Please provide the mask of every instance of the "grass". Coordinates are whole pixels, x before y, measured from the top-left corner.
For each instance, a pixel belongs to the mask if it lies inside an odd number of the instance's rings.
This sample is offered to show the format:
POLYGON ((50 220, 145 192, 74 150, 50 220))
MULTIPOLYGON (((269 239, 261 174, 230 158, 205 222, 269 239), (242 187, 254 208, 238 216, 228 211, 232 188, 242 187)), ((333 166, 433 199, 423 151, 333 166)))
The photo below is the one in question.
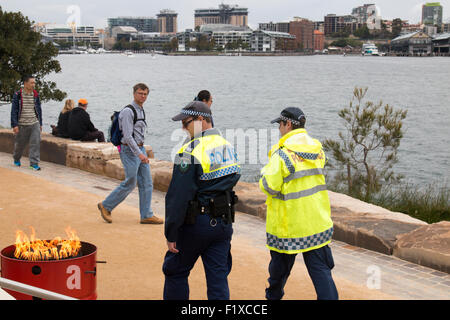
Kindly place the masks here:
POLYGON ((448 185, 438 185, 432 184, 422 188, 407 183, 397 187, 388 189, 374 197, 373 198, 372 203, 390 210, 404 213, 431 224, 442 221, 450 221, 450 190, 448 185))

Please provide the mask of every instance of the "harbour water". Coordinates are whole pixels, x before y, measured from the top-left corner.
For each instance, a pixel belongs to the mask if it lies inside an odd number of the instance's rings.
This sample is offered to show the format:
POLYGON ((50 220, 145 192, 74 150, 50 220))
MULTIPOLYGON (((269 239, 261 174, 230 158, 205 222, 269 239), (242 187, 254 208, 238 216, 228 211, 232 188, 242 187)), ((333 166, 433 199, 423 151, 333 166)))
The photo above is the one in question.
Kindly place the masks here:
MULTIPOLYGON (((152 145, 157 159, 170 160, 181 140, 180 123, 171 122, 171 118, 202 89, 208 89, 213 95, 212 108, 216 127, 228 133, 245 135, 245 146, 240 153, 244 180, 254 181, 266 159, 267 148, 277 140, 277 126, 269 124, 286 106, 298 106, 306 113, 308 133, 322 141, 327 138, 337 139, 338 132, 344 130, 343 123, 338 116, 338 111, 347 106, 352 99, 354 86, 369 87, 367 99, 376 102, 380 100, 395 107, 408 110, 408 115, 404 123, 405 134, 399 149, 399 163, 394 167, 395 171, 404 175, 407 181, 423 185, 448 181, 450 176, 450 59, 437 57, 425 58, 338 56, 259 57, 195 56, 172 57, 168 56, 135 55, 131 58, 117 54, 98 55, 63 55, 58 57, 63 72, 47 77, 57 82, 58 88, 68 93, 68 97, 73 99, 86 98, 89 102, 88 111, 95 126, 106 133, 110 124, 110 115, 132 101, 132 86, 140 81, 150 86, 150 96, 145 106, 148 128, 146 143, 152 145), (258 146, 254 148, 254 136, 258 146)), ((51 132, 50 124, 55 124, 64 103, 51 101, 43 104, 44 131, 51 132)), ((10 106, 1 106, 0 111, 0 126, 10 127, 10 106)))

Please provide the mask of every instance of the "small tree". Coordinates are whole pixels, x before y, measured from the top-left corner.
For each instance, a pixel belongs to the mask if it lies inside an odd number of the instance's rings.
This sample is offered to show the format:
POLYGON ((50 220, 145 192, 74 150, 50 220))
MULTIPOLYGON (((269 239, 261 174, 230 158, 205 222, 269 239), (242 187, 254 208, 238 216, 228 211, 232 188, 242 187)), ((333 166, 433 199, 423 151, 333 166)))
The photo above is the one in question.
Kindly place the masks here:
POLYGON ((393 19, 392 24, 392 34, 393 38, 395 38, 399 36, 402 30, 403 25, 403 21, 399 18, 395 18, 397 19, 393 19))
POLYGON ((58 55, 58 50, 51 42, 45 43, 41 40, 41 35, 32 30, 32 25, 28 18, 23 16, 21 13, 5 12, 0 8, 0 100, 9 100, 12 96, 14 92, 20 88, 23 77, 27 75, 33 75, 36 79, 36 88, 39 92, 42 101, 55 100, 61 101, 66 97, 65 93, 56 88, 56 83, 44 80, 45 76, 54 72, 59 73, 61 69, 59 62, 53 58, 58 55))
POLYGON ((384 183, 395 183, 401 180, 403 176, 394 174, 392 167, 398 162, 397 153, 401 138, 403 137, 402 122, 406 117, 407 111, 399 110, 395 111, 390 105, 383 105, 382 100, 377 104, 369 101, 362 103, 369 88, 355 88, 353 98, 348 108, 342 109, 339 113, 339 117, 344 120, 346 132, 339 132, 339 140, 326 139, 324 143, 324 150, 331 153, 330 166, 338 171, 333 180, 337 185, 346 184, 349 194, 368 201, 375 193, 379 192, 384 183))

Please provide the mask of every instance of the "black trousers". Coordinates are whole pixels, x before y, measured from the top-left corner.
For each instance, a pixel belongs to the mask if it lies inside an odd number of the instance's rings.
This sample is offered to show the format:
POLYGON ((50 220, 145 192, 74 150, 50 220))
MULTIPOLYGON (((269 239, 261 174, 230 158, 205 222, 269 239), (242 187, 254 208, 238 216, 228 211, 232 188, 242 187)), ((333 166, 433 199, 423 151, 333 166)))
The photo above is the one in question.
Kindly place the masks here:
MULTIPOLYGON (((331 251, 328 245, 317 249, 303 253, 304 261, 311 279, 315 288, 318 300, 338 300, 338 293, 332 277, 331 271, 334 266, 334 262, 331 251)), ((284 295, 284 287, 286 283, 296 259, 297 254, 291 254, 279 253, 275 251, 270 251, 271 259, 269 266, 269 272, 270 276, 268 280, 270 286, 266 290, 266 298, 269 300, 280 300, 284 295)))
POLYGON ((80 140, 83 141, 93 141, 97 140, 99 142, 105 142, 105 140, 104 135, 102 131, 95 131, 91 132, 87 132, 85 136, 80 140))

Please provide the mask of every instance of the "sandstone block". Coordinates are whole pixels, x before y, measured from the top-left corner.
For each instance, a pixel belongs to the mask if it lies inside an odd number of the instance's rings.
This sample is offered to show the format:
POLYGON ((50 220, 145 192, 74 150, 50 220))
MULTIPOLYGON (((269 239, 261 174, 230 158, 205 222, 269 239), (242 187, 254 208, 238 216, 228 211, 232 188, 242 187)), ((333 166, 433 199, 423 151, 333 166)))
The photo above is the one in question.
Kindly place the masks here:
POLYGON ((266 195, 259 189, 259 185, 256 183, 238 182, 234 189, 239 199, 239 203, 235 206, 237 211, 244 212, 265 219, 266 215, 266 207, 265 203, 266 199, 266 195))
POLYGON ((120 157, 116 147, 109 143, 85 142, 77 142, 77 143, 68 144, 66 158, 66 166, 76 168, 97 174, 104 175, 105 173, 105 168, 107 161, 121 158, 120 157))
POLYGON ((399 236, 394 248, 394 255, 401 259, 445 272, 450 273, 450 221, 444 221, 437 223, 420 227, 409 233, 405 234, 399 236))
POLYGON ((115 160, 110 160, 106 162, 104 169, 104 174, 109 177, 112 178, 120 180, 124 180, 125 179, 125 175, 122 163, 120 159, 113 159, 115 160))
POLYGON ((338 207, 332 207, 332 218, 334 225, 334 231, 333 238, 340 241, 359 247, 389 255, 393 255, 393 250, 398 236, 408 233, 421 227, 421 224, 408 223, 396 220, 377 218, 365 213, 356 213, 351 211, 346 208, 338 207))

